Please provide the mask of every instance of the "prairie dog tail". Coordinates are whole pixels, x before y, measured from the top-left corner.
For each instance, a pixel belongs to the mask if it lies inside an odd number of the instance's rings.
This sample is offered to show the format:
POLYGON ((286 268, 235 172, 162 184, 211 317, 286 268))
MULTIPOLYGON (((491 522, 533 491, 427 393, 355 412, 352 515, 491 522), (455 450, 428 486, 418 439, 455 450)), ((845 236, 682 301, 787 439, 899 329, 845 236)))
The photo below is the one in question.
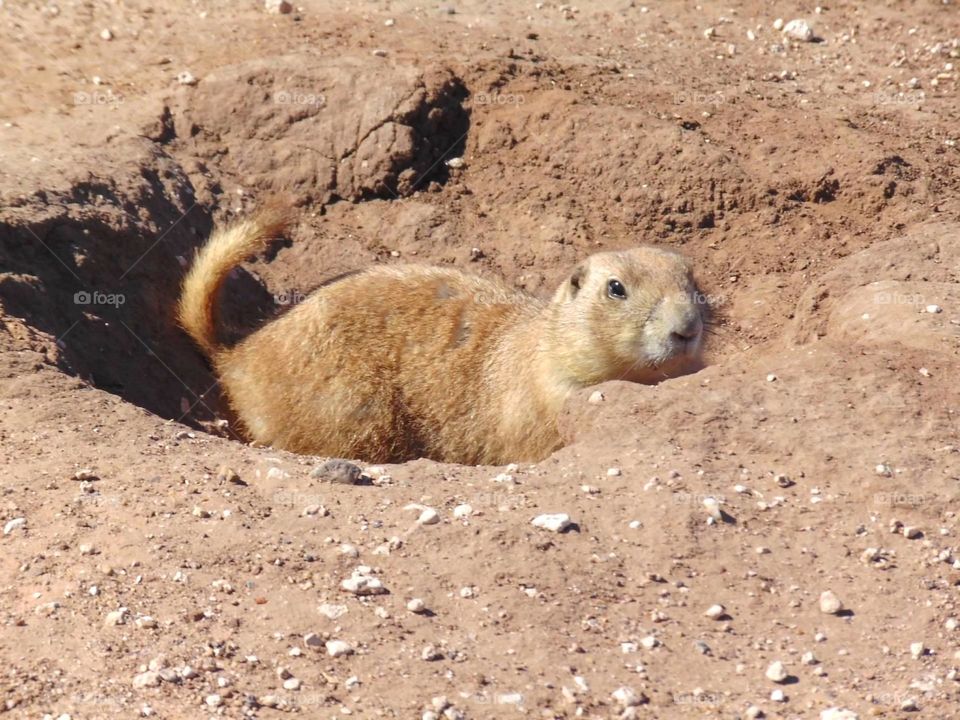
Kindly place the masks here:
POLYGON ((202 248, 183 282, 181 295, 178 306, 178 319, 180 324, 208 358, 213 358, 222 350, 216 327, 216 305, 220 290, 227 275, 233 267, 265 247, 271 240, 281 236, 290 224, 291 216, 288 209, 278 204, 269 204, 251 216, 234 222, 225 227, 215 229, 206 244, 202 248))

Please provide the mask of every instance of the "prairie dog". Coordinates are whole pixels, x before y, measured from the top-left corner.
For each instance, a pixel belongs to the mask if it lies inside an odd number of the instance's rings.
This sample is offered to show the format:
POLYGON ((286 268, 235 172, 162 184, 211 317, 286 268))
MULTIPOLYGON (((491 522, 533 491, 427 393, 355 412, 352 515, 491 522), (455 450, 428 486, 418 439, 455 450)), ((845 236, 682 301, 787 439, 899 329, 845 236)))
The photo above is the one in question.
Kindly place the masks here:
POLYGON ((228 349, 217 341, 215 303, 228 271, 283 232, 287 221, 282 212, 270 209, 214 232, 186 276, 178 310, 181 325, 212 362, 227 397, 249 439, 298 453, 360 459, 371 462, 399 462, 419 457, 466 464, 495 464, 540 460, 561 446, 557 423, 565 398, 574 390, 616 378, 648 384, 691 370, 699 361, 704 325, 700 297, 687 260, 671 251, 648 247, 591 255, 570 274, 548 302, 496 282, 450 269, 418 265, 374 267, 344 276, 316 290, 301 303, 228 349))

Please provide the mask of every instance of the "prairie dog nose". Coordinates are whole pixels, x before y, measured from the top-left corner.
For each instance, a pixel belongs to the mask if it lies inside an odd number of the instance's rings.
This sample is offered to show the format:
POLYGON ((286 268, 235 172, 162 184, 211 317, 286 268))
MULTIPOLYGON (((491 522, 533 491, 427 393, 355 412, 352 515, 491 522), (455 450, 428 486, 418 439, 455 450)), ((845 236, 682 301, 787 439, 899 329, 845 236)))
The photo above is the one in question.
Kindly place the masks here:
POLYGON ((689 307, 678 313, 673 323, 671 330, 671 335, 675 340, 684 341, 695 340, 700 334, 702 330, 702 320, 699 311, 693 307, 689 307))

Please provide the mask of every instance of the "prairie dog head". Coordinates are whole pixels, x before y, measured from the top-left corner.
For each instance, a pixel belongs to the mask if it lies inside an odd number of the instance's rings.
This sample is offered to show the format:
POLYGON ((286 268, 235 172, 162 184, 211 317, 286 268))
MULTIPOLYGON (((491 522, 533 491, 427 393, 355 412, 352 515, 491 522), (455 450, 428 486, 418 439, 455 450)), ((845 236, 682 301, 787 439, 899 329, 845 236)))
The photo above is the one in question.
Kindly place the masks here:
POLYGON ((590 256, 568 276, 553 297, 550 336, 561 359, 562 371, 575 383, 585 385, 616 379, 652 384, 699 367, 706 309, 687 260, 675 252, 649 247, 640 247, 624 251, 600 253, 590 256))

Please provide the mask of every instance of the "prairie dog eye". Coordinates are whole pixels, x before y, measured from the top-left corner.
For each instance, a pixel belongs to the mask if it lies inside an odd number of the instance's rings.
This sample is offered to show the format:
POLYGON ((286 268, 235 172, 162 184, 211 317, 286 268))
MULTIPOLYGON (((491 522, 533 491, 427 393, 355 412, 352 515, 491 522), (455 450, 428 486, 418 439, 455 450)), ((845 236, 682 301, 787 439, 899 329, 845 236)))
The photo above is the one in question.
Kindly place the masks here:
POLYGON ((614 299, 626 299, 627 295, 626 291, 623 285, 619 280, 611 279, 608 283, 608 296, 614 299))

